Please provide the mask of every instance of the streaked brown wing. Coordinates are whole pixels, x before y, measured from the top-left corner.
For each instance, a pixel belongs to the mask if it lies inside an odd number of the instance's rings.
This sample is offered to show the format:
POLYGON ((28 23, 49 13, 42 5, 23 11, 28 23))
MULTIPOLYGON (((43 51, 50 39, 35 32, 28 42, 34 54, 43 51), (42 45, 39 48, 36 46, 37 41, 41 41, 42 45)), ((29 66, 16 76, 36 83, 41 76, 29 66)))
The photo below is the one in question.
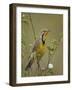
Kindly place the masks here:
POLYGON ((39 39, 37 40, 36 40, 33 46, 32 51, 32 52, 36 51, 37 47, 40 45, 41 41, 39 39))

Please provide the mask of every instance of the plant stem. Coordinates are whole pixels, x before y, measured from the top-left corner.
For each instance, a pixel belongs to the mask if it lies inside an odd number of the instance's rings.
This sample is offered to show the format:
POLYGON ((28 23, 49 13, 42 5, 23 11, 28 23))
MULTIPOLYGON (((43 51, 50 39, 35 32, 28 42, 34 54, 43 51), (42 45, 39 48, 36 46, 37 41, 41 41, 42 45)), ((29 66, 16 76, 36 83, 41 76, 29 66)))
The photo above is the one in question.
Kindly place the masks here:
POLYGON ((30 15, 30 20, 32 27, 33 32, 34 36, 35 41, 36 39, 35 30, 32 22, 31 13, 30 15))

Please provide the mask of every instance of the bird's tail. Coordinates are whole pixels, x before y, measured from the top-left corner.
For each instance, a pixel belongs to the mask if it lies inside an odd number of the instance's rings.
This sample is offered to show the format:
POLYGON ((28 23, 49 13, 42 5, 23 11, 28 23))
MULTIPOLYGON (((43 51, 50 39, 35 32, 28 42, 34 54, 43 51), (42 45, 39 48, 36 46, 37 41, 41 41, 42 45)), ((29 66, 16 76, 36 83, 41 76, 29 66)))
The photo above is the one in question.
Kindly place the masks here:
POLYGON ((29 62, 25 69, 26 70, 30 69, 34 61, 34 57, 35 53, 34 52, 30 54, 32 55, 30 56, 29 57, 29 62))
POLYGON ((31 59, 25 69, 26 70, 30 69, 32 64, 33 64, 33 61, 35 60, 31 59))

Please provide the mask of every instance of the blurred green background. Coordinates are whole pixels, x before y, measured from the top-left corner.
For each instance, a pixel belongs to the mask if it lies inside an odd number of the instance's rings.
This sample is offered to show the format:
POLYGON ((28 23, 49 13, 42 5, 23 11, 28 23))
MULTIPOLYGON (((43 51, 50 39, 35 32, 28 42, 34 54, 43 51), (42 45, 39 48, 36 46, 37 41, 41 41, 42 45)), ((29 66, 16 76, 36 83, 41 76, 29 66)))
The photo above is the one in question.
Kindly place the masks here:
MULTIPOLYGON (((51 75, 62 75, 63 73, 63 35, 62 37, 63 33, 63 15, 55 14, 47 14, 31 13, 26 13, 22 12, 21 15, 21 31, 22 29, 21 34, 21 75, 22 77, 31 76, 43 76, 48 75, 46 76, 51 75), (48 68, 48 70, 45 70, 37 72, 37 65, 35 61, 32 66, 32 70, 30 71, 25 71, 25 67, 26 67, 29 61, 29 59, 28 59, 31 53, 32 46, 35 41, 35 36, 37 40, 38 37, 39 39, 40 34, 45 28, 50 30, 52 32, 50 32, 46 41, 46 45, 48 45, 50 47, 54 47, 54 45, 53 41, 56 41, 56 47, 57 47, 56 49, 50 57, 50 63, 53 64, 53 67, 50 72, 48 68)), ((48 55, 48 51, 44 56, 40 62, 40 67, 42 68, 46 68, 48 61, 49 56, 48 55)))

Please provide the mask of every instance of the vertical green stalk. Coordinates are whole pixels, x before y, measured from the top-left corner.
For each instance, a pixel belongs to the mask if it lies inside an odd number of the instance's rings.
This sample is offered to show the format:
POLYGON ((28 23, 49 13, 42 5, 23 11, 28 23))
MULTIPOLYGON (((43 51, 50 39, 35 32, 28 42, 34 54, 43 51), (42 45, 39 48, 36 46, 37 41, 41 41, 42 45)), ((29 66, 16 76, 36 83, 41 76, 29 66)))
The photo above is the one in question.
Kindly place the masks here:
POLYGON ((34 36, 35 41, 36 39, 35 31, 32 21, 31 13, 30 16, 30 20, 32 27, 33 32, 34 36))

